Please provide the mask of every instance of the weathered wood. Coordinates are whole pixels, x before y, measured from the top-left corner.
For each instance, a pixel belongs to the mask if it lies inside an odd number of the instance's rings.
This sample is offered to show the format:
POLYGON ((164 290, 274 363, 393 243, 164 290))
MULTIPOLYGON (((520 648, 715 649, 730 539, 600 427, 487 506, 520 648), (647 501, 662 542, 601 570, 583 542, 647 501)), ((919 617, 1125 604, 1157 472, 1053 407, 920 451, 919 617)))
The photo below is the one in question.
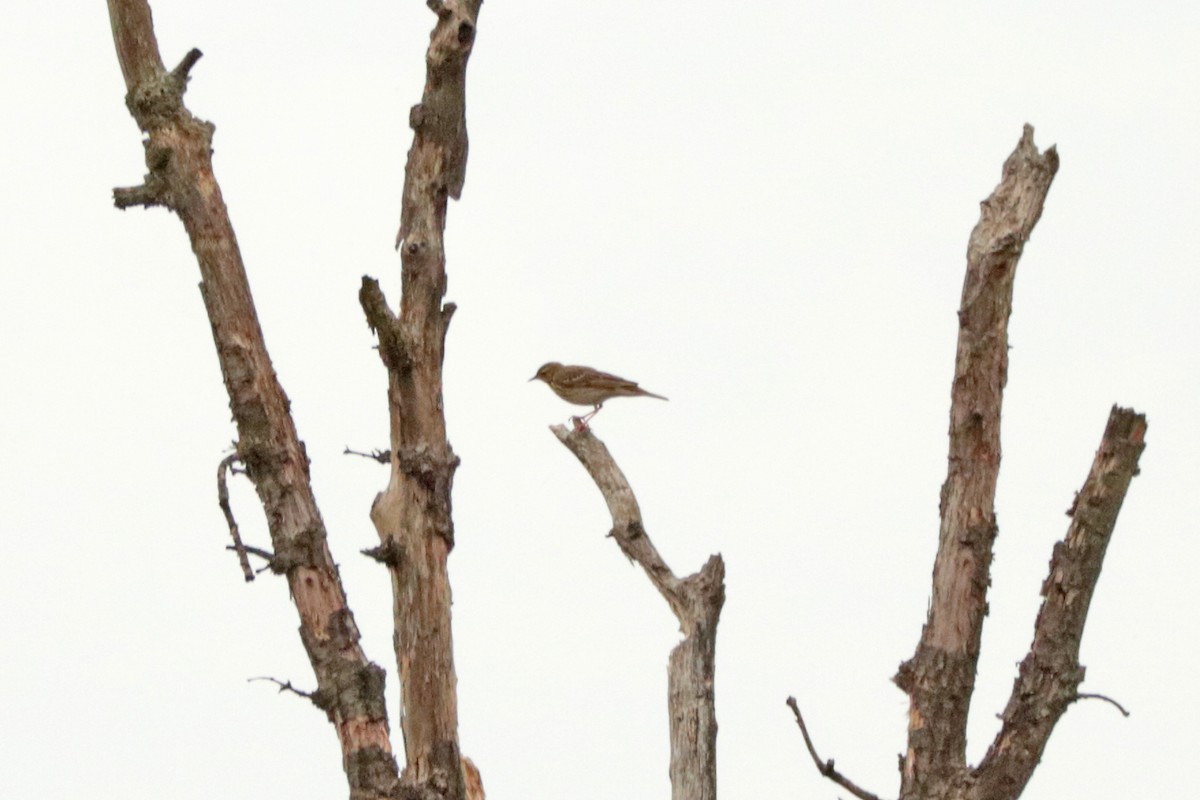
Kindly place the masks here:
POLYGON ((929 614, 915 655, 901 666, 895 681, 910 697, 909 740, 902 771, 901 798, 932 797, 930 789, 964 775, 967 715, 974 685, 994 541, 997 534, 994 501, 1000 461, 1000 427, 1002 396, 1007 374, 1008 356, 1007 324, 1011 312, 1014 279, 1018 261, 1038 219, 1059 163, 1054 147, 1040 154, 1033 142, 1033 129, 1027 125, 1019 144, 1004 164, 1002 181, 990 197, 981 203, 981 219, 971 234, 959 316, 958 346, 952 391, 948 474, 941 493, 941 523, 929 614))
POLYGON ((670 772, 673 800, 716 800, 715 642, 717 625, 724 600, 724 564, 720 554, 711 556, 699 572, 681 579, 670 570, 643 527, 640 510, 630 485, 603 443, 588 429, 571 431, 560 425, 551 428, 560 441, 580 460, 600 490, 608 506, 613 524, 610 534, 626 556, 641 567, 677 617, 684 638, 670 653, 668 671, 668 709, 671 741, 670 772))
POLYGON ((451 512, 451 488, 458 461, 447 439, 442 398, 442 372, 446 331, 455 306, 442 303, 446 288, 444 233, 448 198, 459 196, 464 180, 466 155, 465 72, 473 44, 479 0, 434 0, 428 4, 438 16, 428 47, 426 84, 422 101, 409 113, 414 138, 408 156, 402 196, 402 221, 396 242, 402 258, 402 294, 398 313, 391 312, 376 281, 364 276, 360 299, 369 324, 378 336, 381 357, 387 369, 391 444, 391 479, 370 510, 392 581, 394 601, 394 643, 400 676, 406 764, 402 777, 403 786, 449 800, 462 800, 466 792, 458 740, 457 699, 451 624, 451 592, 446 561, 455 541, 451 512))
POLYGON ((163 205, 182 220, 201 271, 201 288, 238 436, 237 453, 265 511, 274 552, 272 569, 284 575, 300 618, 300 635, 317 679, 317 689, 309 695, 336 726, 352 800, 382 800, 393 795, 398 770, 391 749, 384 694, 385 671, 367 659, 327 541, 326 531, 312 490, 306 453, 290 416, 289 402, 275 374, 261 331, 237 241, 211 163, 213 125, 195 118, 182 103, 189 73, 201 54, 193 49, 170 73, 162 66, 147 0, 108 0, 114 40, 127 88, 127 106, 146 138, 147 174, 141 186, 113 191, 117 207, 163 205))
POLYGON ((1085 672, 1078 660, 1084 625, 1118 515, 1145 446, 1146 418, 1135 411, 1114 406, 1086 481, 1067 514, 1072 518, 1065 538, 1055 545, 1047 576, 1042 587, 1043 602, 1036 621, 1033 642, 1021 664, 1007 705, 1000 717, 1004 723, 974 774, 969 800, 1017 797, 1031 778, 1055 725, 1070 704, 1083 696, 1077 691, 1085 672))

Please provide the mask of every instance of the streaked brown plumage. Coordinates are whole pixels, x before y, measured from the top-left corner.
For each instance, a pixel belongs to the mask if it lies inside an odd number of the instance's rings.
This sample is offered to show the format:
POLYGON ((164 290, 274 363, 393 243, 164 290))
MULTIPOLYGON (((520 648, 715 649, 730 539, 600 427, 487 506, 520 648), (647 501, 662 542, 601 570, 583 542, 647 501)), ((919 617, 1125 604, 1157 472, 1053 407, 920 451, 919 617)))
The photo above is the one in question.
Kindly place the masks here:
POLYGON ((637 383, 586 366, 566 365, 556 362, 548 362, 539 368, 532 380, 542 380, 561 398, 572 404, 594 407, 592 411, 582 417, 574 417, 577 429, 587 428, 587 422, 601 409, 604 402, 615 397, 646 396, 664 400, 668 398, 640 388, 637 383))

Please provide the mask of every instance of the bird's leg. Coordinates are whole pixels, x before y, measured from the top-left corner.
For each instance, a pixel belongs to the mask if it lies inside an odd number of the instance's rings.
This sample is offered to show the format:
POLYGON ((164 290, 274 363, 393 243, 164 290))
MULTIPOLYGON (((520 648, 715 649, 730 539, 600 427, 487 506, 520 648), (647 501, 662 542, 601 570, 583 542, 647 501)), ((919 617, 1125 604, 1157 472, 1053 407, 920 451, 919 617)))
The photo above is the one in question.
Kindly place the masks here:
POLYGON ((588 422, 592 418, 598 413, 602 406, 602 403, 595 405, 593 411, 581 417, 575 416, 571 418, 575 425, 575 429, 578 433, 589 429, 588 422))

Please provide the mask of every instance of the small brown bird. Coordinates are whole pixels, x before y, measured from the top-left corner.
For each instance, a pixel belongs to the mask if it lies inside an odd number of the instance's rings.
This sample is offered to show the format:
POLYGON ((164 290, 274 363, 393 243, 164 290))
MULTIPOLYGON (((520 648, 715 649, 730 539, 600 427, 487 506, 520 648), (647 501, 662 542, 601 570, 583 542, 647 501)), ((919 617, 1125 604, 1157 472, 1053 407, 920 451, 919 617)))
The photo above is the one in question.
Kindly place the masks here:
POLYGON ((532 380, 542 380, 562 399, 576 405, 593 406, 593 410, 582 417, 572 417, 577 430, 587 429, 587 422, 598 413, 605 401, 618 397, 648 396, 667 401, 666 397, 641 389, 636 382, 584 366, 566 365, 556 362, 549 362, 540 367, 532 380))

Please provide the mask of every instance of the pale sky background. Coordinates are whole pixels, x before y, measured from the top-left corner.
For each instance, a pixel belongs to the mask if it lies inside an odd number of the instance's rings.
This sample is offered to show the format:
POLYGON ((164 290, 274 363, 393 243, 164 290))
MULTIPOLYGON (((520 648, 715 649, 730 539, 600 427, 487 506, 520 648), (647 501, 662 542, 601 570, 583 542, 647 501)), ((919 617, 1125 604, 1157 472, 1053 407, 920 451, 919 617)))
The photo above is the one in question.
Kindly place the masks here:
MULTIPOLYGON (((894 798, 908 703, 889 679, 915 648, 930 591, 959 299, 968 235, 1027 121, 1041 149, 1056 143, 1063 163, 1017 276, 998 506, 1000 531, 969 746, 974 761, 985 751, 1029 640, 1047 563, 1115 401, 1149 414, 1148 447, 1118 524, 1084 636, 1085 691, 1109 694, 1134 712, 1127 720, 1101 701, 1075 704, 1058 727, 1025 798, 1146 797, 1194 793, 1200 736, 1195 527, 1200 210, 1200 12, 1194 3, 581 3, 487 0, 468 74, 469 163, 464 199, 449 208, 449 296, 460 307, 449 333, 445 394, 451 442, 462 461, 453 492, 458 545, 451 558, 462 746, 481 768, 489 798, 667 798, 666 657, 679 636, 666 604, 605 536, 611 522, 595 485, 546 428, 573 411, 528 376, 551 358, 612 370, 672 399, 613 401, 594 423, 638 493, 649 532, 677 574, 691 573, 718 550, 727 560, 727 601, 718 632, 719 782, 723 798, 846 796, 816 773, 784 701, 797 695, 821 754, 866 788, 894 798)), ((333 798, 347 793, 334 731, 316 708, 247 678, 267 675, 313 687, 283 580, 242 581, 216 501, 214 473, 234 434, 185 232, 165 210, 113 210, 111 187, 138 184, 145 172, 102 2, 51 4, 17 0, 0 28, 2 217, 0 318, 3 656, 0 660, 0 797, 333 798)), ((316 492, 369 655, 388 669, 393 729, 399 729, 387 573, 357 552, 378 542, 367 513, 387 469, 340 451, 387 446, 385 375, 356 299, 361 274, 370 273, 398 300, 397 222, 409 107, 420 98, 431 15, 422 2, 303 3, 160 0, 153 5, 165 61, 202 48, 186 102, 217 127, 215 166, 239 236, 269 347, 312 461, 316 492)), ((268 544, 257 499, 239 482, 234 504, 249 544, 268 544)))

